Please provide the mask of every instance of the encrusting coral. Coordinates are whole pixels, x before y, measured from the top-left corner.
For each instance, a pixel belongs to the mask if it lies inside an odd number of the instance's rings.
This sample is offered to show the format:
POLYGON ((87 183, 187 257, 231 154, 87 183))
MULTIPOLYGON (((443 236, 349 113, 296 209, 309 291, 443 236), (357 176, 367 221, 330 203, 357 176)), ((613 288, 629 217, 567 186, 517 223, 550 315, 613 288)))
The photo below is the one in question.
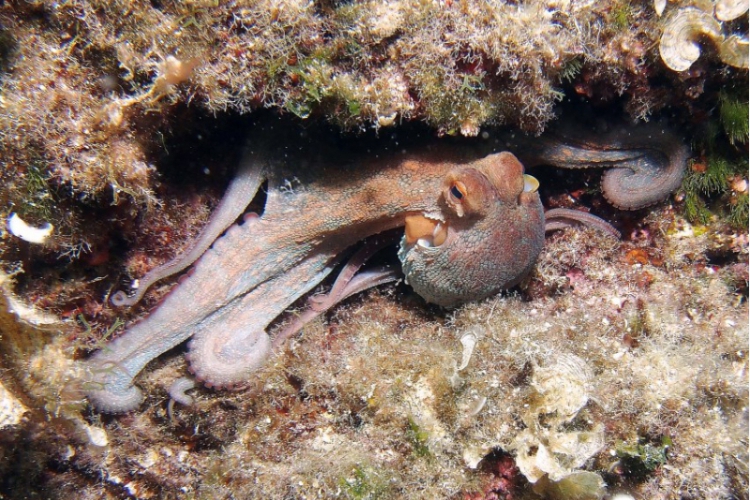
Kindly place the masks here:
POLYGON ((538 133, 554 116, 554 104, 564 97, 564 83, 576 79, 577 92, 587 94, 598 85, 597 95, 622 95, 635 116, 646 116, 657 106, 680 102, 680 95, 651 94, 648 82, 664 71, 647 51, 660 32, 652 10, 619 4, 595 6, 586 2, 533 1, 522 4, 465 0, 442 2, 409 0, 346 3, 271 1, 219 5, 212 2, 165 3, 155 6, 149 2, 31 2, 0 8, 4 50, 1 124, 6 162, 20 175, 29 164, 41 164, 44 174, 79 196, 117 200, 124 195, 139 203, 154 203, 150 156, 163 146, 163 132, 173 124, 176 103, 190 103, 213 113, 272 107, 303 117, 320 115, 350 130, 387 126, 409 120, 425 120, 444 133, 476 135, 484 124, 505 123, 538 133))

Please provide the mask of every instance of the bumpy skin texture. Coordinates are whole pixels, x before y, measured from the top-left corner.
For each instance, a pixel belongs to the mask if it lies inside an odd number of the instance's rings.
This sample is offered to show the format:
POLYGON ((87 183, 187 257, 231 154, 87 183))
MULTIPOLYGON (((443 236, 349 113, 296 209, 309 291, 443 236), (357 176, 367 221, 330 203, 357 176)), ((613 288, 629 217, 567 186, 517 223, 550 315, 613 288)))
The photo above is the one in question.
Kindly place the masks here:
POLYGON ((468 301, 479 300, 515 284, 531 269, 544 244, 544 215, 538 192, 524 190, 523 167, 512 154, 506 152, 493 155, 476 162, 469 168, 457 168, 449 174, 444 184, 441 198, 443 223, 448 228, 445 240, 441 245, 425 244, 421 239, 410 244, 406 235, 401 242, 399 256, 407 283, 426 300, 449 308, 468 301), (451 192, 457 183, 464 188, 459 200, 451 192))
MULTIPOLYGON (((210 387, 233 387, 247 380, 269 355, 272 344, 264 329, 294 302, 327 276, 347 249, 368 236, 402 226, 405 216, 440 212, 440 194, 445 175, 456 167, 469 167, 481 152, 447 150, 444 146, 429 148, 413 154, 397 154, 356 165, 343 163, 325 168, 320 161, 301 169, 296 158, 282 161, 284 154, 264 148, 248 152, 235 182, 246 186, 242 191, 230 186, 230 192, 254 192, 264 179, 268 180, 266 207, 261 217, 250 217, 244 224, 231 227, 198 261, 191 276, 177 287, 149 317, 134 326, 87 361, 91 378, 86 385, 88 398, 97 409, 114 413, 132 410, 142 401, 142 393, 133 384, 133 377, 153 358, 190 338, 189 355, 190 366, 196 377, 210 387)), ((216 235, 237 218, 236 203, 227 203, 231 213, 219 213, 203 232, 216 235)), ((206 246, 205 238, 200 237, 196 246, 206 246)), ((183 268, 183 263, 171 267, 183 268)))
POLYGON ((689 152, 688 147, 670 130, 660 123, 653 123, 632 127, 619 126, 601 131, 591 130, 568 123, 536 139, 517 135, 507 138, 506 145, 509 150, 518 152, 518 157, 527 168, 540 164, 549 164, 563 168, 609 168, 602 177, 602 192, 609 202, 616 207, 625 210, 636 210, 658 203, 681 185, 689 152))
MULTIPOLYGON (((350 158, 336 160, 336 151, 322 151, 317 159, 291 153, 284 140, 274 137, 268 141, 257 141, 248 151, 225 199, 192 248, 182 256, 144 276, 141 294, 133 300, 118 294, 117 305, 133 304, 150 284, 190 265, 201 254, 192 274, 180 284, 148 318, 134 325, 87 361, 89 377, 85 385, 88 398, 99 411, 118 413, 134 410, 143 399, 133 380, 149 361, 190 338, 188 358, 191 371, 208 387, 235 387, 247 381, 275 347, 265 330, 269 324, 328 275, 348 248, 369 236, 408 225, 400 253, 408 280, 427 300, 447 306, 480 299, 516 283, 531 268, 543 244, 545 220, 537 193, 524 186, 523 168, 511 153, 486 154, 504 148, 507 141, 485 142, 468 149, 433 145, 416 151, 375 155, 353 164, 350 158), (246 217, 244 224, 231 226, 222 237, 215 239, 239 217, 265 179, 267 183, 267 202, 262 215, 246 217)), ((643 172, 643 164, 659 175, 666 166, 685 159, 650 145, 646 150, 614 150, 608 142, 598 149, 562 146, 556 139, 543 139, 550 146, 529 156, 531 162, 554 164, 564 150, 564 167, 596 164, 597 150, 607 159, 600 164, 643 172)), ((548 223, 561 225, 566 219, 587 222, 574 213, 556 214, 548 223)), ((364 288, 355 281, 336 296, 342 297, 364 288)), ((384 274, 364 281, 374 284, 388 278, 384 274)))

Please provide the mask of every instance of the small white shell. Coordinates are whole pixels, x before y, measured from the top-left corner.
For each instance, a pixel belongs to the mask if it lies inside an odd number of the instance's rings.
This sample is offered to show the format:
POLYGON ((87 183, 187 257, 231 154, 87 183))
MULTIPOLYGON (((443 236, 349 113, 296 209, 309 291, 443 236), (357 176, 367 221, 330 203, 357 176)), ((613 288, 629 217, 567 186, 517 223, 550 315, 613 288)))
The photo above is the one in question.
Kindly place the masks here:
POLYGON ((48 222, 43 226, 39 228, 36 228, 29 225, 15 213, 11 213, 7 221, 7 228, 10 233, 30 243, 42 244, 53 231, 53 225, 48 222))
POLYGON ((665 9, 666 8, 667 0, 654 0, 654 8, 656 12, 657 16, 661 16, 665 9))
POLYGON ((462 360, 460 366, 457 368, 459 372, 467 367, 473 352, 475 346, 477 342, 477 336, 474 332, 469 331, 462 336, 460 340, 463 346, 462 360))
POLYGON ((740 68, 748 68, 749 62, 749 48, 748 39, 735 35, 726 36, 722 33, 720 24, 718 20, 730 20, 742 15, 749 9, 746 1, 739 2, 735 0, 724 0, 716 4, 716 19, 709 13, 694 7, 689 7, 678 10, 667 21, 660 43, 660 53, 663 60, 668 67, 676 71, 686 71, 700 56, 701 48, 698 42, 705 39, 715 44, 718 49, 720 59, 726 64, 740 68))
POLYGON ((715 43, 719 43, 723 37, 720 24, 709 14, 696 8, 683 8, 670 17, 665 27, 660 43, 660 54, 665 64, 674 71, 686 71, 699 58, 701 49, 698 42, 702 37, 706 37, 715 43))
POLYGON ((393 112, 392 114, 388 115, 379 115, 377 120, 380 127, 387 127, 393 125, 397 117, 397 112, 393 112))
POLYGON ((748 11, 749 5, 747 0, 718 0, 716 3, 714 12, 717 19, 721 21, 730 21, 738 18, 748 11))

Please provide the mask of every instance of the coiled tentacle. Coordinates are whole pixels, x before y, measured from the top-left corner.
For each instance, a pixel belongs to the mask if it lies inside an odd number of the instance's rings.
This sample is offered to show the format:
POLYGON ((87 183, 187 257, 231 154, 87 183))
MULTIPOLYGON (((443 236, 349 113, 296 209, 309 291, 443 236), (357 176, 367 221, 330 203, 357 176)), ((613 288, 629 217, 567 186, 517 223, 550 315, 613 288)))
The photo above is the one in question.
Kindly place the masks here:
POLYGON ((683 179, 690 150, 673 132, 656 123, 623 129, 617 129, 603 134, 583 133, 572 126, 564 133, 553 133, 537 138, 532 138, 515 135, 507 138, 506 143, 510 148, 517 149, 519 157, 527 168, 539 165, 550 165, 562 168, 609 168, 602 177, 602 190, 604 195, 613 206, 626 210, 637 210, 660 202, 679 187, 683 179))

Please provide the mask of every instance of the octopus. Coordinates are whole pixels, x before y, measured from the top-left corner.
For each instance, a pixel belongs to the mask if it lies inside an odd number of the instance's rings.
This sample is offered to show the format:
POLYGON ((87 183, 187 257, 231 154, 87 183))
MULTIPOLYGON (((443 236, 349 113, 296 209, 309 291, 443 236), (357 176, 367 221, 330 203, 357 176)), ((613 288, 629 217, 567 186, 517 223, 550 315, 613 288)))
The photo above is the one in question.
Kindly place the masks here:
MULTIPOLYGON (((442 142, 381 154, 343 155, 330 151, 290 155, 287 141, 279 137, 257 139, 246 149, 239 170, 205 228, 187 251, 143 276, 133 296, 118 291, 111 298, 116 307, 134 306, 154 283, 194 266, 154 311, 84 361, 87 377, 84 387, 88 399, 99 412, 120 413, 135 410, 143 400, 143 394, 133 380, 148 363, 171 348, 189 340, 187 358, 192 375, 207 387, 231 389, 244 386, 259 368, 310 320, 349 296, 374 286, 402 278, 427 301, 447 308, 483 299, 518 284, 532 269, 545 242, 545 232, 580 223, 618 234, 610 224, 586 212, 569 209, 543 210, 536 179, 525 172, 525 168, 543 164, 566 168, 603 167, 602 192, 609 202, 620 209, 635 210, 660 202, 680 185, 689 151, 675 135, 655 124, 597 134, 561 134, 552 132, 536 138, 501 133, 494 139, 458 146, 442 142), (309 293, 336 269, 341 269, 328 294, 310 296, 305 310, 270 336, 269 327, 302 297, 309 293), (397 239, 399 266, 363 267, 370 256, 397 239), (263 213, 242 215, 261 188, 267 193, 263 213)), ((183 393, 193 385, 180 380, 175 389, 177 401, 190 401, 183 393)))

